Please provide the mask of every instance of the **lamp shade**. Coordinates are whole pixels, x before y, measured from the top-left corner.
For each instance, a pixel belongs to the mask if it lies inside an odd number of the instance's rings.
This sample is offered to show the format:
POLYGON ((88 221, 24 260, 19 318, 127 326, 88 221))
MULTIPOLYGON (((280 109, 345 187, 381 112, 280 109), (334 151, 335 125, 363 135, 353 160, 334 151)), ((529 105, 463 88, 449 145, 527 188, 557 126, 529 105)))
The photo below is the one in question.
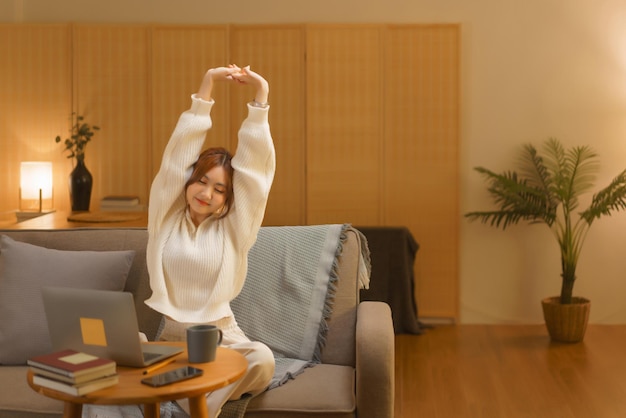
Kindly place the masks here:
POLYGON ((52 162, 21 162, 20 181, 21 195, 22 199, 40 199, 40 189, 41 191, 41 199, 51 199, 52 197, 53 184, 52 171, 52 162))

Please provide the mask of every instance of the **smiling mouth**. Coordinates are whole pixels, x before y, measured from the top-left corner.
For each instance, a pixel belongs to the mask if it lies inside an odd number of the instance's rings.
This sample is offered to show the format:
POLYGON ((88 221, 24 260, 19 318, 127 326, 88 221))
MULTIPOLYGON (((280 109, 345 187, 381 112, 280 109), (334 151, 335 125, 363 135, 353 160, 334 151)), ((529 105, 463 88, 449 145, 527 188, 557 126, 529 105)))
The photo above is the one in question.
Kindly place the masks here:
POLYGON ((195 199, 200 205, 205 206, 209 206, 209 203, 206 202, 197 198, 195 199))

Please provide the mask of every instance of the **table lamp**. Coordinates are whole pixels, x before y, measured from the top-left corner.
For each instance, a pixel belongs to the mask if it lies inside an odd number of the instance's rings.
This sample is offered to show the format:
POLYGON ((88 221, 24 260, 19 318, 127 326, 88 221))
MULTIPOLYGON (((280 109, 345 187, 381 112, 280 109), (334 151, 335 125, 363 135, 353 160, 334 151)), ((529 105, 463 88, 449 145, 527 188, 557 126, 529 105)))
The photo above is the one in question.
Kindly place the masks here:
POLYGON ((20 169, 20 199, 19 210, 16 214, 18 222, 49 213, 54 212, 52 208, 53 193, 52 162, 21 162, 20 169))

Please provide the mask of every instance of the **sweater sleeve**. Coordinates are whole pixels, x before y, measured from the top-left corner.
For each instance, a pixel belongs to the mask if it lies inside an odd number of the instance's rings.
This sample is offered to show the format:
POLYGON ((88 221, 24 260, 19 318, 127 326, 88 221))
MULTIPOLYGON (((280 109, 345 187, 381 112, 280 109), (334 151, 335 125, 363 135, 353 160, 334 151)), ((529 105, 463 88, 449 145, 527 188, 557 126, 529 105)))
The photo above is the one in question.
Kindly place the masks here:
POLYGON ((259 229, 262 223, 268 198, 275 173, 276 163, 275 151, 268 121, 268 114, 269 108, 260 108, 248 105, 248 116, 242 124, 238 134, 238 142, 237 149, 232 161, 234 172, 233 186, 235 195, 232 211, 225 219, 236 241, 236 246, 245 252, 251 248, 255 241, 259 229))
POLYGON ((196 161, 205 141, 206 134, 212 125, 210 114, 214 101, 205 101, 193 95, 191 107, 181 115, 164 151, 160 168, 152 184, 149 201, 149 226, 156 228, 162 224, 167 214, 172 213, 172 209, 178 206, 185 207, 183 188, 191 173, 193 165, 196 161))

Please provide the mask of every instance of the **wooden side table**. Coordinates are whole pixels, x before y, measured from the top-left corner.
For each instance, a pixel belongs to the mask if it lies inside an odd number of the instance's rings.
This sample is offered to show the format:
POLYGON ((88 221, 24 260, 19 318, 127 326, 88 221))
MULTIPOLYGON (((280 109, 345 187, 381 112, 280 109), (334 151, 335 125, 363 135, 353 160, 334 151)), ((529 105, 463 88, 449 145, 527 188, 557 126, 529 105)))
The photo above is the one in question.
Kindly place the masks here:
MULTIPOLYGON (((204 375, 192 379, 156 388, 140 383, 141 379, 170 370, 189 365, 186 351, 176 356, 176 361, 147 375, 142 374, 144 369, 140 368, 118 367, 119 383, 115 386, 92 392, 83 396, 75 396, 36 385, 32 381, 32 371, 27 374, 28 384, 36 391, 45 396, 60 400, 65 402, 64 413, 64 418, 81 418, 83 404, 116 405, 126 405, 143 404, 145 417, 150 418, 158 418, 160 413, 160 402, 189 398, 191 418, 208 418, 208 412, 205 396, 209 392, 226 386, 240 379, 246 371, 248 364, 244 356, 233 350, 219 346, 217 351, 216 360, 212 362, 190 365, 204 370, 204 375)), ((185 346, 184 342, 168 343, 185 346)))

